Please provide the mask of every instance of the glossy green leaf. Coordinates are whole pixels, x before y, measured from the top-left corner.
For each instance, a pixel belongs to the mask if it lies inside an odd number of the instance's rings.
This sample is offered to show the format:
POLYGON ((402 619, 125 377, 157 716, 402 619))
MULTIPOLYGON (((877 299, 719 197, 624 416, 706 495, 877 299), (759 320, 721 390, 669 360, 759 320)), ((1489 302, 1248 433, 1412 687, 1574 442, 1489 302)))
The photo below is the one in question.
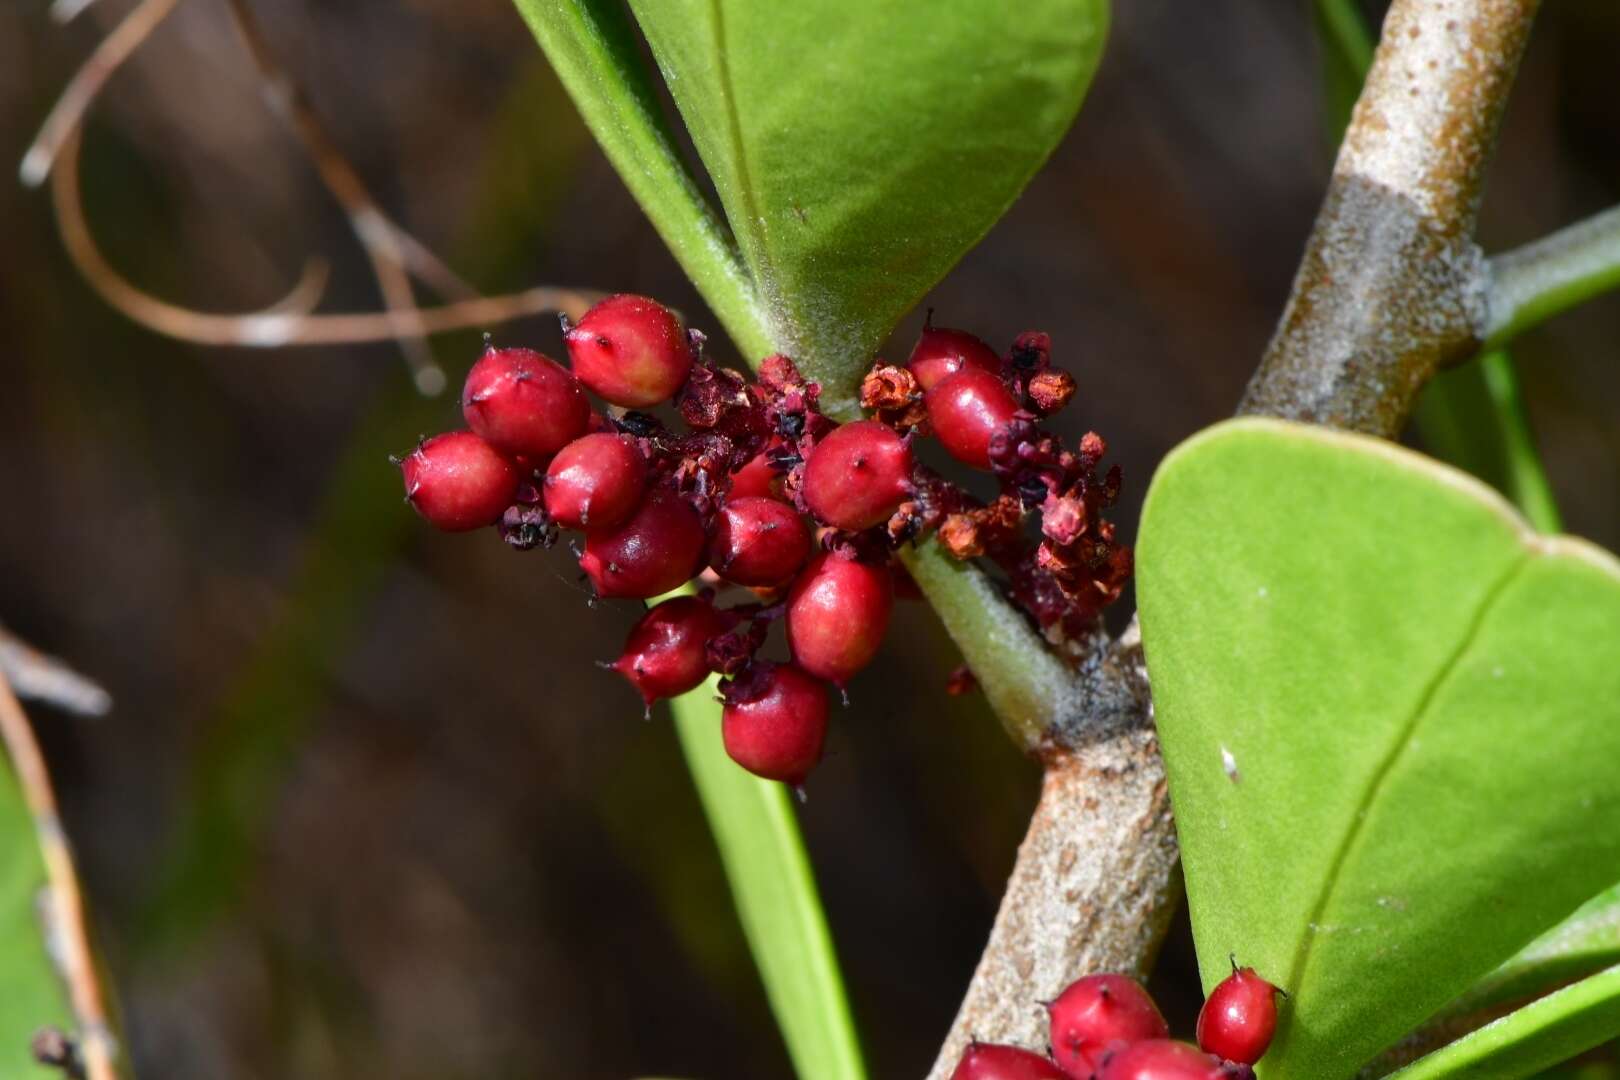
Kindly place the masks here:
POLYGON ((1464 1015, 1501 1004, 1530 998, 1541 991, 1591 974, 1603 968, 1620 965, 1620 884, 1609 888, 1576 910, 1574 914, 1542 935, 1475 986, 1447 1010, 1447 1014, 1464 1015))
POLYGON ((773 340, 823 382, 833 403, 850 399, 875 350, 896 323, 1003 214, 1068 129, 1096 67, 1106 29, 1107 0, 1024 0, 1014 7, 964 0, 630 0, 716 190, 771 322, 773 340))
POLYGON ((5 948, 0 953, 0 1046, 14 1048, 1 1075, 60 1076, 55 1070, 25 1065, 29 1041, 40 1028, 51 1025, 71 1033, 76 1025, 64 984, 50 957, 40 916, 39 897, 48 879, 36 832, 12 769, 0 766, 0 879, 0 933, 5 948))
POLYGON ((1143 518, 1138 582, 1144 642, 1184 856, 1189 904, 1205 983, 1219 979, 1233 953, 1291 993, 1264 1076, 1316 1080, 1346 1077, 1608 884, 1620 862, 1620 664, 1620 563, 1581 541, 1539 537, 1489 489, 1460 473, 1381 441, 1274 421, 1246 420, 1217 426, 1174 451, 1153 481, 1143 518))
POLYGON ((678 735, 722 858, 740 919, 800 1080, 861 1080, 865 1073, 833 946, 787 787, 751 776, 728 758, 722 745, 716 681, 672 701, 678 735))
POLYGON ((1612 967, 1545 997, 1490 1024, 1392 1074, 1392 1080, 1516 1080, 1536 1075, 1542 1070, 1569 1059, 1620 1034, 1620 967, 1612 967))
POLYGON ((740 349, 755 361, 776 350, 763 311, 724 224, 715 216, 679 155, 620 0, 514 0, 591 131, 645 213, 740 349))

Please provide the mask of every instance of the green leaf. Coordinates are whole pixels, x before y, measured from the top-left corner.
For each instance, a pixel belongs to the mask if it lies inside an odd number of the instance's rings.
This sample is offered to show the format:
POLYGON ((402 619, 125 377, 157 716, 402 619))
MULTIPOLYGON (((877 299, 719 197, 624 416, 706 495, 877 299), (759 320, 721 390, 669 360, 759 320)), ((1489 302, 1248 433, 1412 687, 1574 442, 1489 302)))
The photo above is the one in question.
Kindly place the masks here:
POLYGON ((1107 0, 1023 0, 1015 11, 978 0, 630 0, 716 190, 769 316, 774 342, 821 380, 834 407, 851 400, 876 348, 897 322, 1003 214, 1068 129, 1097 65, 1107 22, 1107 0))
MULTIPOLYGON (((64 985, 47 950, 38 901, 48 878, 35 830, 12 769, 0 770, 0 844, 6 855, 0 866, 0 933, 6 946, 0 953, 0 1047, 8 1048, 6 1073, 20 1067, 32 1036, 42 1027, 55 1026, 70 1033, 76 1026, 64 985)), ((38 1067, 27 1070, 29 1076, 61 1076, 54 1070, 38 1067)))
POLYGON ((1620 860, 1620 721, 1620 668, 1612 660, 1620 632, 1620 563, 1581 541, 1538 537, 1495 494, 1464 475, 1382 441, 1274 421, 1248 420, 1220 425, 1175 450, 1153 481, 1143 516, 1138 584, 1144 642, 1185 862, 1189 907, 1206 985, 1221 977, 1232 953, 1290 992, 1265 1076, 1323 1080, 1346 1077, 1609 883, 1620 860))
POLYGON ((1607 889, 1575 911, 1573 915, 1546 932, 1472 988, 1446 1011, 1452 1015, 1466 1014, 1511 1001, 1526 999, 1549 987, 1557 986, 1620 963, 1620 884, 1607 889))
POLYGON ((786 786, 752 777, 728 758, 722 746, 716 680, 671 702, 680 741, 721 854, 741 921, 800 1080, 860 1080, 866 1075, 833 946, 786 786))
POLYGON ((740 349, 754 361, 776 350, 764 314, 724 224, 717 219, 675 149, 673 137, 662 116, 656 92, 639 55, 633 31, 618 0, 514 0, 591 131, 645 213, 740 349))
POLYGON ((1392 1075, 1392 1080, 1440 1080, 1447 1077, 1462 1080, 1521 1080, 1601 1044, 1620 1033, 1620 967, 1612 967, 1539 1000, 1440 1049, 1392 1075))

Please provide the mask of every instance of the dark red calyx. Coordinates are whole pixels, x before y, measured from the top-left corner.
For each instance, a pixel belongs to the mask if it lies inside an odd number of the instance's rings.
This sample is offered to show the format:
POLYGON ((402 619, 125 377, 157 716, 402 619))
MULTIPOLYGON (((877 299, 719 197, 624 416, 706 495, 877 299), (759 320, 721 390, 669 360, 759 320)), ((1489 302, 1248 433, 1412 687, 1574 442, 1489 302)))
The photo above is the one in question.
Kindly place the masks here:
POLYGON ((644 408, 669 400, 686 380, 695 358, 690 339, 674 313, 652 299, 631 294, 616 294, 597 303, 565 336, 575 375, 607 402, 629 408, 644 408))
POLYGON ((765 449, 752 458, 740 469, 732 475, 727 495, 729 499, 753 497, 782 498, 781 482, 784 471, 773 467, 771 454, 784 446, 781 439, 773 439, 765 449))
POLYGON ((468 374, 462 397, 463 414, 470 428, 501 452, 530 459, 545 459, 582 434, 590 423, 590 406, 581 385, 568 370, 537 351, 523 348, 490 349, 486 350, 468 374))
POLYGON ((1073 1080, 1090 1080, 1105 1053, 1122 1045, 1145 1040, 1169 1038, 1168 1026, 1150 996, 1136 979, 1122 974, 1094 974, 1075 981, 1049 1005, 1051 1054, 1073 1080))
POLYGON ((1199 1047, 1227 1061, 1250 1065, 1258 1062, 1271 1043, 1277 1024, 1276 987, 1248 967, 1234 968, 1233 972, 1214 988, 1200 1011, 1196 1031, 1199 1047))
POLYGON ((808 510, 822 523, 842 530, 859 531, 884 523, 909 493, 912 455, 904 439, 893 430, 875 421, 859 421, 839 426, 816 443, 805 462, 802 494, 808 510))
POLYGON ((559 525, 575 529, 609 527, 627 519, 639 503, 646 483, 647 465, 633 438, 620 434, 597 433, 582 436, 564 447, 553 459, 546 472, 543 487, 546 510, 559 525))
POLYGON ((933 430, 946 450, 959 461, 978 469, 990 469, 990 446, 992 438, 1010 424, 1018 410, 1017 401, 998 376, 977 368, 965 368, 939 381, 926 395, 926 405, 933 430))
POLYGON ((651 492, 631 517, 618 525, 589 530, 579 565, 592 582, 598 596, 606 598, 650 598, 669 591, 689 580, 701 567, 706 540, 700 518, 688 504, 672 492, 663 488, 651 492))
POLYGON ((977 337, 965 331, 927 325, 922 332, 907 363, 908 368, 922 390, 926 392, 946 377, 965 367, 973 367, 992 374, 999 374, 1001 363, 995 351, 977 337))
POLYGON ((1066 1080, 1065 1074, 1052 1061, 1026 1049, 1012 1046, 972 1042, 965 1050, 949 1080, 1066 1080))
POLYGON ((794 508, 779 500, 757 497, 731 498, 715 517, 708 558, 711 566, 723 579, 754 588, 773 588, 787 583, 804 563, 810 552, 812 538, 808 526, 794 508))
POLYGON ((708 642, 725 631, 727 620, 707 599, 684 596, 665 600, 649 610, 629 632, 622 655, 610 666, 634 686, 649 706, 656 700, 677 696, 696 688, 709 674, 704 652, 708 642))
POLYGON ((1166 1039, 1153 1039, 1130 1044, 1105 1054, 1096 1075, 1096 1080, 1235 1080, 1236 1072, 1189 1043, 1166 1039))
POLYGON ((827 686, 795 665, 762 661, 752 664, 740 676, 723 684, 722 737, 727 754, 739 765, 762 778, 780 781, 796 787, 802 784, 821 758, 828 717, 827 686))
POLYGON ((808 672, 841 687, 874 659, 883 642, 893 605, 893 579, 887 568, 825 552, 813 559, 796 581, 787 604, 787 637, 795 661, 808 672))
POLYGON ((514 499, 521 477, 516 466, 477 435, 465 430, 438 435, 422 442, 400 462, 406 497, 421 515, 440 530, 467 531, 495 524, 514 499))

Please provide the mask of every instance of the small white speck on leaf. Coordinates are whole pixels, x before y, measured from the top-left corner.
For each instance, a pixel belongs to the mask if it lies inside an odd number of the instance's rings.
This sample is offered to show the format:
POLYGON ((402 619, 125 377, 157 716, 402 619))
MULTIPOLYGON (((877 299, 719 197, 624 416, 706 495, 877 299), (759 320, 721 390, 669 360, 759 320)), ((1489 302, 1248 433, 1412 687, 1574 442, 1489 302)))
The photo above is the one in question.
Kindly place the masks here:
POLYGON ((1236 785, 1242 780, 1235 758, 1231 752, 1223 745, 1221 749, 1222 767, 1229 780, 1236 785))
POLYGON ((1504 668, 1499 665, 1493 667, 1491 672, 1492 678, 1499 679, 1504 676, 1504 668))
POLYGON ((1257 597, 1261 599, 1265 599, 1269 596, 1269 591, 1267 587, 1262 585, 1257 590, 1257 597))

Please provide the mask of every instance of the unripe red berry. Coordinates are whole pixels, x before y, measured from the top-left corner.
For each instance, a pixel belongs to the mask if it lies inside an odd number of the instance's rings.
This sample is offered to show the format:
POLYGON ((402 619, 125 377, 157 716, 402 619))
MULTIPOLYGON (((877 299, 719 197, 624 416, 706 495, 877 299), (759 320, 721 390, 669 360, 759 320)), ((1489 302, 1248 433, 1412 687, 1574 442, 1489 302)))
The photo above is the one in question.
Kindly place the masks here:
POLYGON ((839 529, 854 531, 870 528, 886 521, 909 493, 912 458, 908 444, 893 429, 874 421, 857 421, 838 427, 815 444, 805 464, 802 493, 807 506, 818 521, 839 529))
POLYGON ((647 297, 621 293, 598 302, 565 336, 575 375, 607 402, 629 408, 645 408, 670 399, 686 380, 694 362, 694 354, 688 335, 673 312, 647 297))
POLYGON ((993 374, 1000 373, 1000 358, 988 345, 975 336, 964 331, 928 325, 924 328, 906 364, 922 390, 927 391, 944 378, 966 366, 981 369, 993 374))
POLYGON ((469 427, 503 453, 538 460, 555 453, 586 430, 592 410, 580 384, 568 370, 537 351, 523 348, 497 349, 490 347, 472 368, 463 387, 462 408, 469 427))
POLYGON ((752 664, 740 677, 725 684, 722 735, 726 752, 738 765, 761 777, 799 787, 820 759, 829 715, 826 685, 794 665, 763 661, 752 664))
POLYGON ((521 478, 516 466, 476 434, 465 430, 442 434, 424 441, 400 462, 407 500, 434 526, 444 531, 467 531, 494 524, 513 501, 521 478))
POLYGON ((1196 1031, 1198 1043, 1204 1050, 1228 1061, 1251 1065, 1259 1061, 1269 1046, 1276 1028, 1277 1014, 1275 999, 1277 988, 1248 967, 1234 968, 1233 972, 1214 988, 1200 1011, 1196 1031))
POLYGON ((1052 1061, 1026 1049, 1010 1046, 973 1042, 968 1045, 949 1080, 1066 1080, 1065 1075, 1052 1061))
POLYGON ((570 528, 605 528, 622 522, 637 508, 644 489, 647 470, 646 463, 634 439, 620 434, 598 433, 585 435, 570 443, 555 456, 547 469, 543 485, 543 495, 547 511, 558 524, 570 528))
POLYGON ((772 444, 750 460, 740 469, 731 475, 731 483, 727 493, 727 499, 754 497, 781 498, 780 481, 783 474, 772 467, 770 455, 780 444, 774 439, 772 444))
POLYGON ((787 636, 795 661, 808 672, 841 687, 874 659, 883 642, 893 605, 893 578, 887 569, 825 552, 815 558, 798 578, 789 597, 786 616, 787 636))
POLYGON ((1236 1074, 1214 1058, 1188 1043, 1166 1039, 1154 1039, 1133 1043, 1105 1055, 1096 1074, 1096 1080, 1227 1080, 1236 1074))
POLYGON ((946 450, 956 459, 975 468, 989 469, 989 442, 995 434, 1010 423, 1018 409, 1017 401, 998 376, 978 368, 968 367, 944 378, 926 395, 925 402, 933 430, 946 450))
POLYGON ((1090 1080, 1105 1052, 1125 1044, 1144 1040, 1169 1038, 1168 1026, 1151 998, 1139 982, 1130 976, 1117 974, 1087 975, 1073 983, 1048 1006, 1053 1057, 1069 1076, 1078 1080, 1090 1080))
POLYGON ((665 488, 652 491, 630 518, 617 525, 588 531, 579 565, 592 582, 598 596, 609 598, 650 598, 671 590, 689 580, 700 568, 706 540, 700 517, 685 501, 665 488))
POLYGON ((716 516, 708 555, 710 566, 724 579, 749 587, 770 588, 788 583, 810 554, 811 538, 809 527, 794 508, 778 500, 756 496, 729 499, 716 516))
POLYGON ((677 696, 694 689, 710 674, 705 658, 705 644, 725 631, 725 618, 707 599, 685 596, 665 600, 648 611, 629 632, 622 655, 610 666, 626 678, 641 694, 647 706, 659 699, 677 696))

